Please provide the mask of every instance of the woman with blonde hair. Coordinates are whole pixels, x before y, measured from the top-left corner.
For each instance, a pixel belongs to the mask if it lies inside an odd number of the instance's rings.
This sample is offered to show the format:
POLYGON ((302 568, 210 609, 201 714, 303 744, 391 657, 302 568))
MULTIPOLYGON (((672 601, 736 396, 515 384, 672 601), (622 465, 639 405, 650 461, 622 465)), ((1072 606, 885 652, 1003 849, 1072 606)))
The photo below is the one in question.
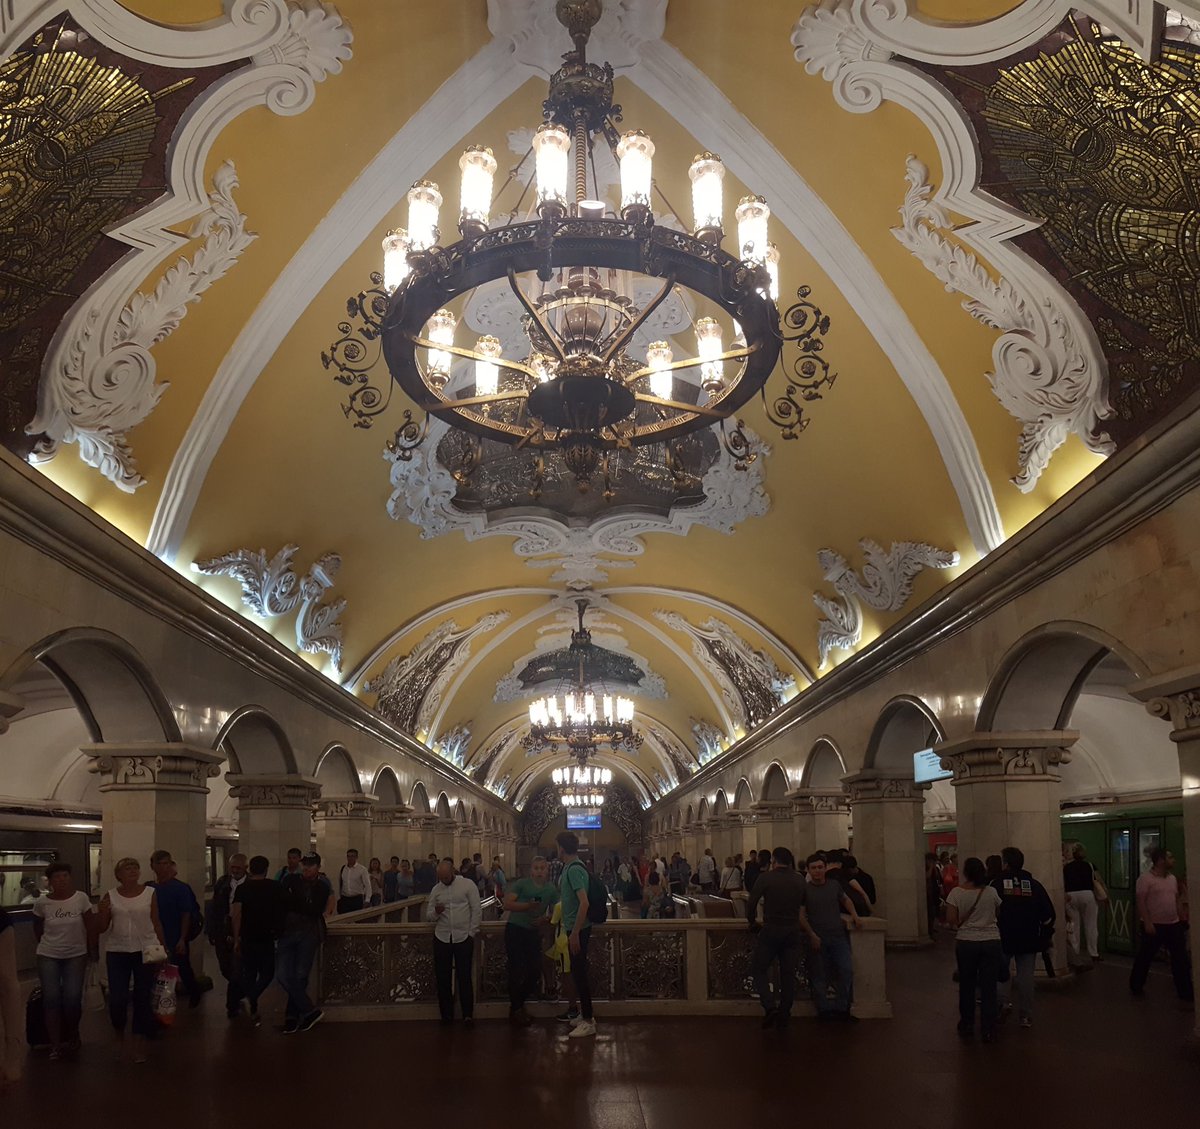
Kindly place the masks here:
POLYGON ((140 883, 140 864, 134 858, 123 858, 113 867, 118 885, 103 896, 98 908, 98 932, 111 931, 107 944, 107 963, 110 1017, 116 1033, 119 1054, 123 1055, 127 1014, 132 997, 133 1061, 138 1064, 146 1062, 146 1040, 153 1032, 152 991, 158 967, 167 957, 155 889, 140 883))

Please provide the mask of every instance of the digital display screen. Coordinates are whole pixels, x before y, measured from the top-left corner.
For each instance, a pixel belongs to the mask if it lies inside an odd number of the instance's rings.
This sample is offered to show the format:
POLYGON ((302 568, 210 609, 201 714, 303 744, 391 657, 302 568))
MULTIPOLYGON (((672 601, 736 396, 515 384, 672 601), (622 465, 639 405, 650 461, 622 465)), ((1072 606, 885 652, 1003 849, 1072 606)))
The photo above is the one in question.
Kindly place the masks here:
POLYGON ((913 754, 914 766, 914 778, 917 783, 928 782, 953 777, 953 771, 941 768, 941 757, 930 748, 913 754))
POLYGON ((601 830, 601 813, 596 810, 581 810, 579 811, 569 811, 566 816, 566 826, 568 830, 601 830))

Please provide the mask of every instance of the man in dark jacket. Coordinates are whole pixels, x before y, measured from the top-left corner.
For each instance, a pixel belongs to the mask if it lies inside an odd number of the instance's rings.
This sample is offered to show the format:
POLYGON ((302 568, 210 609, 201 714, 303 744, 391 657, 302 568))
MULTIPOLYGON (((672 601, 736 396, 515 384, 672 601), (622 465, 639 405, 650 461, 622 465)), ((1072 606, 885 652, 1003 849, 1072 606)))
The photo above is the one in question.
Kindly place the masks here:
POLYGON ((206 923, 206 931, 210 942, 214 947, 221 973, 227 982, 226 1009, 228 1018, 235 1019, 240 1013, 244 996, 241 971, 235 949, 231 913, 234 896, 239 888, 247 879, 247 856, 238 852, 228 858, 227 873, 219 877, 214 887, 212 900, 206 923))
POLYGON ((436 855, 431 853, 425 861, 418 863, 414 870, 413 887, 414 895, 425 894, 430 894, 437 882, 436 871, 437 860, 436 855))
POLYGON ((992 883, 1002 900, 997 917, 1004 953, 1015 961, 1015 974, 1011 991, 1015 991, 1021 1028, 1031 1027, 1034 989, 1034 973, 1037 956, 1048 947, 1056 918, 1054 906, 1043 885, 1024 869, 1024 854, 1019 848, 1009 846, 1001 851, 1003 867, 1002 875, 992 883))

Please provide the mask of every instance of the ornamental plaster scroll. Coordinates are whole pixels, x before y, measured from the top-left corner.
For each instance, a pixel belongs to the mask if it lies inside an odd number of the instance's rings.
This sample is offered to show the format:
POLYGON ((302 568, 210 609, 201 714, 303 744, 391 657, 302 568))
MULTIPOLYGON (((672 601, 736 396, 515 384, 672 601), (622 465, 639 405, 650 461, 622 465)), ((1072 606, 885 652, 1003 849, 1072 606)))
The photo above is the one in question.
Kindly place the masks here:
POLYGON ((1114 414, 1107 400, 1107 369, 1093 363, 1074 333, 1072 323, 1048 294, 1036 302, 1018 293, 1006 278, 994 278, 978 258, 946 235, 954 227, 944 208, 933 199, 928 168, 912 154, 907 161, 908 188, 901 211, 902 225, 891 230, 897 240, 951 291, 966 296, 962 306, 975 319, 1004 334, 994 346, 995 371, 986 375, 998 400, 1022 425, 1018 454, 1019 472, 1012 480, 1023 493, 1032 490, 1056 449, 1074 432, 1096 454, 1110 454, 1116 448, 1102 429, 1101 420, 1114 414))
MULTIPOLYGON (((1070 5, 1033 0, 1008 16, 984 24, 947 27, 927 24, 910 14, 901 0, 824 0, 801 16, 791 35, 797 60, 832 83, 836 101, 851 113, 871 112, 888 99, 911 110, 929 128, 939 149, 945 184, 934 200, 913 179, 926 180, 925 167, 909 158, 910 190, 896 237, 950 288, 966 294, 969 313, 1002 333, 993 347, 994 374, 989 377, 998 400, 1022 425, 1014 484, 1026 492, 1033 488, 1057 447, 1074 431, 1099 455, 1114 449, 1098 422, 1112 414, 1107 397, 1108 366, 1094 328, 1066 291, 1048 273, 1010 244, 1013 238, 1037 227, 1037 222, 979 189, 980 158, 974 131, 958 103, 936 80, 896 56, 963 66, 1002 58, 1032 44, 1056 25, 1047 18, 1052 8, 1060 20, 1070 5), (989 289, 990 277, 975 258, 940 233, 949 226, 948 212, 976 221, 955 229, 955 235, 995 267, 1002 281, 989 289)), ((1107 11, 1117 0, 1104 0, 1089 7, 1107 11)), ((1123 9, 1142 0, 1119 0, 1123 9)))
POLYGON ((671 732, 657 725, 649 724, 646 728, 647 735, 656 745, 669 763, 677 783, 681 783, 697 771, 700 766, 696 756, 671 732))
POLYGON ((706 720, 692 717, 689 721, 696 742, 697 756, 700 767, 704 765, 724 751, 728 738, 717 726, 706 720))
POLYGON ((474 758, 467 763, 467 769, 474 780, 486 786, 490 785, 494 768, 501 757, 519 735, 521 727, 517 725, 509 725, 496 734, 486 745, 482 745, 474 758))
POLYGON ((342 560, 339 554, 331 552, 319 556, 302 579, 293 568, 293 558, 299 547, 288 543, 269 559, 265 550, 240 549, 206 560, 193 562, 192 570, 200 574, 232 577, 241 584, 243 604, 259 618, 273 618, 297 611, 296 638, 299 650, 313 654, 328 653, 335 671, 341 671, 343 627, 339 619, 347 604, 343 598, 325 604, 324 598, 333 585, 342 560))
POLYGON ((438 736, 433 742, 433 748, 440 756, 454 764, 460 768, 464 768, 466 752, 471 738, 470 722, 453 727, 445 733, 438 736))
POLYGON ((168 384, 157 382, 152 348, 175 330, 192 302, 228 271, 252 239, 230 195, 238 183, 231 164, 222 165, 214 177, 213 192, 205 191, 204 171, 212 143, 227 123, 246 109, 265 104, 276 114, 294 116, 312 104, 316 85, 349 59, 351 34, 331 4, 277 0, 231 0, 226 19, 190 29, 166 26, 136 17, 109 0, 60 0, 35 6, 0 22, 0 56, 10 54, 41 21, 65 11, 94 37, 124 55, 164 67, 191 68, 248 58, 249 64, 216 83, 190 108, 171 144, 165 196, 105 234, 134 248, 78 300, 56 334, 43 364, 38 411, 26 431, 42 436, 33 455, 40 462, 52 458, 64 443, 76 443, 81 459, 128 493, 144 484, 125 434, 152 413, 168 384), (191 260, 181 256, 148 296, 136 289, 174 250, 199 237, 205 242, 191 260))
POLYGON ((838 595, 834 600, 814 592, 814 602, 824 615, 818 626, 818 645, 821 670, 827 666, 829 654, 833 649, 850 650, 861 640, 863 625, 861 603, 881 611, 899 611, 911 597, 915 577, 925 568, 945 569, 958 565, 960 558, 958 552, 941 550, 925 543, 895 542, 886 551, 874 540, 864 539, 859 542, 865 558, 861 576, 853 570, 843 556, 830 549, 818 551, 818 559, 826 580, 831 582, 838 595))

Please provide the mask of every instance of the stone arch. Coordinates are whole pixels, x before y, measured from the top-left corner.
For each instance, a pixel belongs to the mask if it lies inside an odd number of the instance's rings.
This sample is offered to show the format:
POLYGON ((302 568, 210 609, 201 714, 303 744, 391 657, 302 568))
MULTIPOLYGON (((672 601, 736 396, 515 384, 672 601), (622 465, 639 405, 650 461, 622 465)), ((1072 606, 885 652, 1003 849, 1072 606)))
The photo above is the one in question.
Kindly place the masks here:
POLYGON ((718 817, 723 815, 729 810, 729 803, 724 789, 718 789, 713 805, 712 812, 713 817, 718 817))
POLYGON ((800 778, 800 788, 837 788, 841 786, 841 779, 846 773, 845 760, 837 746, 831 738, 822 736, 815 742, 806 759, 800 778))
POLYGON ((1089 624, 1072 621, 1056 621, 1039 626, 1017 641, 1001 660, 990 679, 979 709, 976 730, 1000 732, 1061 729, 1066 726, 1082 687, 1097 666, 1112 654, 1130 671, 1132 681, 1149 673, 1147 665, 1118 639, 1089 624))
POLYGON ((93 742, 114 743, 141 741, 181 742, 182 738, 173 710, 150 670, 134 647, 113 633, 96 628, 78 627, 50 634, 17 657, 0 678, 0 688, 16 693, 21 679, 33 664, 39 663, 57 679, 75 705, 93 742))
POLYGON ((898 776, 911 778, 914 773, 912 754, 927 749, 945 739, 944 731, 933 710, 921 699, 913 696, 903 695, 890 700, 880 712, 869 739, 864 764, 864 769, 877 769, 898 776))
POLYGON ((480 828, 480 820, 477 807, 473 805, 470 810, 469 821, 472 828, 480 828))
POLYGON ((431 807, 425 786, 421 781, 417 781, 414 785, 409 803, 414 812, 419 815, 431 813, 431 807))
POLYGON ((438 796, 435 807, 435 811, 436 815, 442 818, 452 818, 452 813, 448 796, 446 792, 442 791, 438 796))
POLYGON ((453 818, 462 824, 467 822, 467 814, 465 805, 461 799, 454 805, 453 818))
POLYGON ((752 790, 746 777, 742 777, 738 782, 734 799, 733 808, 742 811, 746 811, 754 804, 755 800, 752 790))
POLYGON ((384 764, 376 773, 371 786, 371 793, 378 797, 380 804, 387 806, 398 806, 403 804, 401 787, 397 775, 391 766, 384 764))
POLYGON ((327 747, 318 760, 314 775, 322 787, 323 794, 331 796, 362 794, 361 780, 358 771, 348 750, 342 744, 334 743, 327 747))
POLYGON ((256 705, 246 705, 235 711, 228 719, 218 734, 213 748, 226 756, 233 773, 252 775, 297 774, 299 770, 292 745, 279 722, 263 707, 256 705))
POLYGON ((768 767, 764 777, 761 800, 766 801, 784 800, 789 789, 786 771, 778 761, 774 761, 768 767))
POLYGON ((689 825, 695 821, 696 817, 695 811, 690 803, 686 810, 685 819, 685 823, 689 825))

